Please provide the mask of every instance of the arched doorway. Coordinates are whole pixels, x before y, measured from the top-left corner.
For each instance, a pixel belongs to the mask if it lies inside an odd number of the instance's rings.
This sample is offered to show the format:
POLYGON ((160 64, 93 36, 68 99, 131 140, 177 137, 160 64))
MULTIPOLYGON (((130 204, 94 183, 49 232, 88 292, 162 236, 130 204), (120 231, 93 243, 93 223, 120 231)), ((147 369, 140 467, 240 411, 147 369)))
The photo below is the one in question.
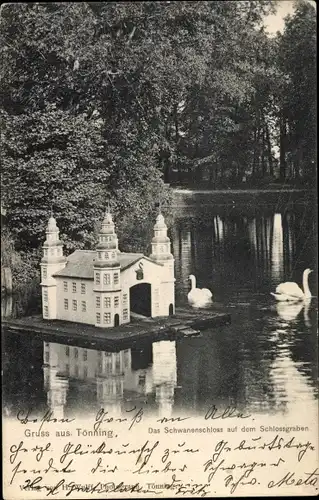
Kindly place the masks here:
POLYGON ((130 287, 130 310, 138 314, 149 317, 151 316, 151 285, 147 283, 143 283, 130 287))
POLYGON ((174 313, 174 308, 173 304, 170 304, 169 307, 169 316, 172 316, 174 313))
POLYGON ((119 326, 119 314, 115 314, 114 319, 114 324, 115 328, 117 326, 119 326))

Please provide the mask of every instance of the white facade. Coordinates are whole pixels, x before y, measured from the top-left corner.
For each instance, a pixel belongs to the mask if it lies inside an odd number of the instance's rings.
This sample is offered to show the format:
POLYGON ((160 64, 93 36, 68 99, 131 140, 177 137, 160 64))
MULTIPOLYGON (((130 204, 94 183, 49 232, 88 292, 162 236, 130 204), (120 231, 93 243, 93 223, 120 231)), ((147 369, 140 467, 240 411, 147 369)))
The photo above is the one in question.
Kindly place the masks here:
POLYGON ((94 324, 95 319, 94 312, 95 303, 94 301, 93 284, 92 280, 77 278, 70 278, 56 277, 56 293, 59 298, 57 301, 57 318, 61 320, 90 324, 94 324))
POLYGON ((175 291, 174 260, 171 251, 171 243, 167 235, 167 227, 161 213, 157 216, 152 243, 152 254, 148 257, 138 253, 123 253, 118 248, 118 241, 111 214, 106 212, 99 234, 99 242, 95 251, 77 250, 67 258, 63 256, 62 244, 59 239, 59 231, 54 218, 50 218, 46 233, 47 237, 43 247, 44 256, 41 262, 43 318, 61 320, 93 325, 103 328, 115 327, 130 322, 132 313, 150 317, 169 316, 175 313, 175 291))

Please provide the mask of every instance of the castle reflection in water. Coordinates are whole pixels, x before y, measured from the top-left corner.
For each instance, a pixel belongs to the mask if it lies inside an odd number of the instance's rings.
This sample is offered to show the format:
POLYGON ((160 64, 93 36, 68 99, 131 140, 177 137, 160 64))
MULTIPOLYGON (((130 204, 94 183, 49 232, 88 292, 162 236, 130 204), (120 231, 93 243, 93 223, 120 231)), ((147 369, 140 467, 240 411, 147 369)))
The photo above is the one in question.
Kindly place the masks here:
MULTIPOLYGON (((99 351, 96 346, 86 349, 82 347, 46 342, 42 338, 16 334, 4 335, 2 344, 3 350, 4 408, 6 413, 13 416, 17 409, 41 411, 48 407, 57 415, 95 414, 101 407, 114 415, 135 406, 151 413, 168 417, 184 413, 202 415, 212 403, 221 406, 233 405, 250 412, 273 412, 302 411, 318 404, 317 375, 317 291, 316 272, 312 273, 310 287, 316 297, 310 303, 288 304, 275 303, 270 293, 281 281, 290 280, 301 284, 302 272, 307 267, 317 269, 314 240, 316 233, 314 212, 302 206, 281 213, 276 210, 254 214, 243 212, 191 214, 181 213, 174 223, 172 238, 176 269, 176 301, 178 305, 186 305, 189 288, 188 275, 195 274, 199 287, 211 288, 214 298, 212 309, 219 311, 227 307, 233 320, 230 325, 206 331, 200 337, 179 339, 174 342, 165 341, 136 346, 120 352, 99 351)), ((27 305, 35 299, 26 295, 19 301, 6 296, 1 303, 2 318, 30 315, 35 312, 27 305)))
POLYGON ((47 395, 47 404, 55 418, 62 418, 66 412, 91 410, 103 408, 113 415, 122 414, 125 404, 129 403, 131 408, 135 406, 149 404, 149 408, 155 410, 158 415, 170 416, 172 409, 177 376, 176 363, 176 342, 161 341, 136 351, 129 349, 118 352, 111 352, 96 350, 50 342, 43 342, 43 361, 44 389, 47 395))

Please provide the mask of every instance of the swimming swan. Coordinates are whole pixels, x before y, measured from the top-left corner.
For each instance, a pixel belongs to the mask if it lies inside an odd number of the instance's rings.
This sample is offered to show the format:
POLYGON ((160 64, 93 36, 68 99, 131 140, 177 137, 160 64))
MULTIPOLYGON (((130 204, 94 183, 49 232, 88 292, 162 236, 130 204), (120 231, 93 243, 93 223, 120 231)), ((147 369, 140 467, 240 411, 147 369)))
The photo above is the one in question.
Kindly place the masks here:
POLYGON ((189 293, 188 294, 188 303, 193 307, 202 307, 212 302, 212 294, 210 290, 206 288, 201 289, 197 288, 196 287, 196 279, 194 275, 189 275, 189 279, 191 282, 191 289, 189 293))
POLYGON ((311 298, 311 293, 309 287, 308 281, 309 275, 312 271, 311 269, 306 269, 303 273, 303 290, 294 282, 287 282, 279 284, 276 289, 275 293, 271 292, 271 295, 273 295, 277 301, 288 302, 294 302, 303 300, 311 298))

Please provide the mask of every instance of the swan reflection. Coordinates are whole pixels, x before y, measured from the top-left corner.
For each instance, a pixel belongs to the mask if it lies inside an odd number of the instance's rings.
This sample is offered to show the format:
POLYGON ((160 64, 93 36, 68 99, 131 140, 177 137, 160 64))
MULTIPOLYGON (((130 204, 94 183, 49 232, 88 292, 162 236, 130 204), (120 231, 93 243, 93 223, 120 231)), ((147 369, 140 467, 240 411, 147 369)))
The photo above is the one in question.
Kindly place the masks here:
POLYGON ((311 302, 311 299, 298 302, 276 302, 276 310, 279 317, 285 321, 292 321, 296 319, 303 309, 304 311, 304 321, 307 327, 311 326, 309 315, 309 310, 311 302))
POLYGON ((304 306, 303 302, 289 303, 281 302, 276 303, 276 308, 278 316, 285 321, 292 321, 298 317, 304 306))

